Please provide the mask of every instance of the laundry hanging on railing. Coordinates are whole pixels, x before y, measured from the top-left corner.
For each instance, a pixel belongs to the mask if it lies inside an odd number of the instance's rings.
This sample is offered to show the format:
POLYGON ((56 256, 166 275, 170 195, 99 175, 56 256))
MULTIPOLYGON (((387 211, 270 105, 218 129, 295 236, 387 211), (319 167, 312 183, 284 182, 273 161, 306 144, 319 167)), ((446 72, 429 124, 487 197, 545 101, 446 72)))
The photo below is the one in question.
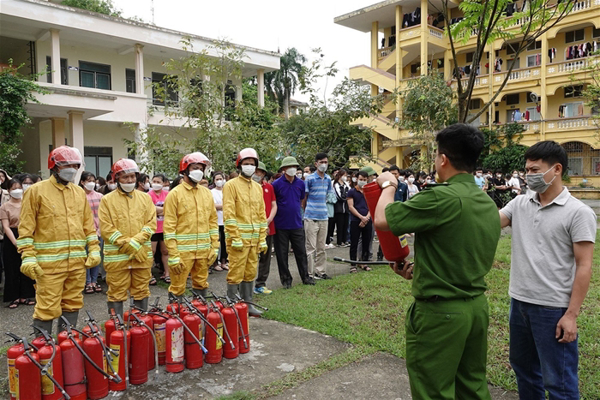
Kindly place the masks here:
POLYGON ((550 48, 548 51, 548 56, 551 63, 556 57, 556 48, 550 48))
POLYGON ((503 60, 501 58, 497 58, 495 59, 494 68, 494 72, 501 72, 502 64, 503 64, 503 60))
POLYGON ((590 55, 597 49, 599 45, 598 41, 593 42, 581 43, 582 44, 570 46, 565 49, 565 60, 569 60, 574 59, 586 57, 590 55))
POLYGON ((417 7, 414 12, 408 13, 403 15, 403 20, 402 27, 405 28, 410 27, 421 24, 420 18, 421 20, 421 11, 420 7, 417 7))

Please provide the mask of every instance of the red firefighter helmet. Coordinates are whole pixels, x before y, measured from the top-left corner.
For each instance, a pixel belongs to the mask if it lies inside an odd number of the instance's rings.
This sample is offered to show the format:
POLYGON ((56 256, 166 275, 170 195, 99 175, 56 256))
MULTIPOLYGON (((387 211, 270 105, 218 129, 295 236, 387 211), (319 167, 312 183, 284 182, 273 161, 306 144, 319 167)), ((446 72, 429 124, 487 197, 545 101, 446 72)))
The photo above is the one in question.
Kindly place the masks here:
POLYGON ((113 180, 116 180, 119 173, 130 173, 132 172, 139 173, 140 171, 137 164, 134 160, 129 159, 121 158, 113 164, 111 171, 112 173, 113 180))
POLYGON ((82 158, 80 152, 75 148, 67 146, 61 146, 52 150, 49 155, 48 160, 48 169, 52 170, 56 166, 66 165, 71 164, 82 164, 82 158))
POLYGON ((189 165, 198 163, 202 164, 206 167, 210 166, 211 164, 210 160, 201 152, 196 152, 185 155, 180 162, 179 172, 181 173, 187 169, 189 165))
POLYGON ((255 164, 258 168, 259 156, 258 158, 258 153, 252 148, 246 148, 241 150, 238 154, 236 161, 236 167, 240 167, 241 163, 244 159, 251 158, 255 159, 256 163, 255 164))

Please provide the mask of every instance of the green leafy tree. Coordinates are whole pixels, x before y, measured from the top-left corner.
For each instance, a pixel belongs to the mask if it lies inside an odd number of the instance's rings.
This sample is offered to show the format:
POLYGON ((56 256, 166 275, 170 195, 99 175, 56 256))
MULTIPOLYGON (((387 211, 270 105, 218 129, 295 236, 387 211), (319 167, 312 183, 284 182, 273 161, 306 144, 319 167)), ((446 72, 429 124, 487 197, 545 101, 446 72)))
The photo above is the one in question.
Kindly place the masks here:
MULTIPOLYGON (((597 60, 596 62, 592 62, 590 66, 587 67, 588 75, 592 81, 588 83, 582 93, 586 102, 586 106, 590 107, 592 111, 592 120, 595 125, 598 136, 600 136, 600 61, 597 60)), ((600 50, 593 54, 600 57, 600 50)))
POLYGON ((31 122, 26 109, 26 102, 39 103, 33 93, 44 93, 39 85, 23 76, 17 71, 25 65, 13 66, 11 58, 8 67, 0 70, 0 167, 4 169, 10 174, 22 172, 23 162, 16 160, 22 152, 20 146, 23 136, 21 129, 31 122))
POLYGON ((63 0, 62 5, 78 8, 111 16, 116 17, 122 17, 122 11, 117 9, 113 4, 112 0, 63 0))
POLYGON ((527 149, 525 146, 519 144, 522 139, 525 128, 522 124, 514 123, 509 124, 498 126, 491 130, 486 128, 482 129, 485 138, 484 149, 481 154, 479 162, 484 168, 494 170, 500 170, 506 173, 512 172, 514 170, 524 170, 524 155, 527 149))
MULTIPOLYGON (((491 0, 487 1, 473 0, 464 0, 460 2, 459 7, 463 14, 463 18, 460 22, 452 24, 450 11, 457 3, 453 0, 441 0, 440 3, 429 2, 430 12, 434 11, 442 14, 445 24, 445 32, 449 38, 453 64, 453 76, 459 76, 459 64, 457 60, 457 43, 467 43, 474 34, 477 43, 473 49, 473 60, 470 67, 472 71, 477 71, 481 65, 482 56, 487 52, 486 46, 491 46, 493 42, 497 40, 510 41, 515 52, 513 56, 516 61, 528 46, 540 40, 541 36, 558 23, 569 13, 576 1, 572 0, 559 1, 551 0, 529 0, 524 3, 526 7, 521 11, 513 13, 509 18, 506 14, 507 5, 515 4, 514 0, 491 0)), ((516 63, 514 61, 507 64, 508 70, 504 73, 504 78, 488 102, 483 105, 479 111, 469 114, 469 107, 476 81, 476 74, 470 74, 466 84, 458 78, 457 90, 458 120, 462 122, 473 121, 483 114, 502 92, 516 63)))
POLYGON ((305 70, 305 64, 307 60, 305 56, 299 53, 297 49, 292 47, 286 50, 280 59, 280 69, 276 71, 265 73, 265 87, 270 98, 277 101, 281 110, 283 110, 285 119, 288 120, 290 116, 290 103, 291 97, 299 86, 305 70))

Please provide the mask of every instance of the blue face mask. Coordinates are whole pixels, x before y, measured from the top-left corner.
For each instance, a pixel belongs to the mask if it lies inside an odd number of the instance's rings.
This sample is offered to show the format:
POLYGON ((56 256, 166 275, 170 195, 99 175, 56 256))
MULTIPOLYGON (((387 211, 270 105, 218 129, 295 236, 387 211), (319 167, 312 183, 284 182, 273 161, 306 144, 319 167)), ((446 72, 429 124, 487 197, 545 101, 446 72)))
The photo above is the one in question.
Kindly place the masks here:
POLYGON ((552 180, 547 184, 544 179, 545 174, 546 174, 554 169, 555 165, 549 168, 546 172, 542 173, 529 173, 526 175, 526 179, 528 187, 533 191, 541 194, 545 192, 549 188, 555 179, 556 177, 555 175, 552 180))

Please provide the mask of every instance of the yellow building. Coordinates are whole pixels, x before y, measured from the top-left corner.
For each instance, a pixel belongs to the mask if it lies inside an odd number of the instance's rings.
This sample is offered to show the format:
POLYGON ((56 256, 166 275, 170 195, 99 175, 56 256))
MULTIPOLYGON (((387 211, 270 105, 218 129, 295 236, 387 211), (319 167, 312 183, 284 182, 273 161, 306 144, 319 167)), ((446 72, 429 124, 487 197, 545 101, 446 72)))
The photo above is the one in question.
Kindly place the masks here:
MULTIPOLYGON (((600 144, 597 127, 591 120, 592 110, 585 106, 581 91, 591 79, 587 66, 600 62, 600 57, 591 55, 594 49, 600 50, 600 0, 583 0, 575 3, 573 10, 561 21, 541 36, 539 41, 521 53, 505 87, 490 108, 472 123, 490 127, 520 119, 525 128, 522 144, 529 146, 541 140, 555 140, 567 149, 569 156, 569 172, 575 185, 585 177, 600 184, 600 144)), ((445 34, 443 18, 438 22, 438 14, 433 5, 440 0, 387 0, 335 18, 337 24, 371 34, 370 65, 361 65, 350 69, 350 77, 370 85, 373 94, 391 92, 403 86, 409 80, 426 74, 428 67, 437 68, 455 89, 457 84, 453 76, 453 63, 449 40, 445 34)), ((373 128, 372 151, 377 161, 370 165, 377 170, 394 163, 404 169, 409 166, 410 154, 420 148, 408 132, 391 126, 400 115, 402 105, 389 100, 386 104, 381 115, 354 121, 373 128)), ((470 108, 473 116, 501 86, 516 51, 512 46, 516 39, 508 42, 499 40, 487 47, 478 72, 470 108)), ((475 35, 465 44, 455 43, 458 65, 465 71, 464 82, 468 79, 475 45, 475 35)), ((452 19, 460 18, 462 13, 455 3, 450 15, 452 19)), ((522 1, 517 1, 515 7, 522 7, 522 1)))

